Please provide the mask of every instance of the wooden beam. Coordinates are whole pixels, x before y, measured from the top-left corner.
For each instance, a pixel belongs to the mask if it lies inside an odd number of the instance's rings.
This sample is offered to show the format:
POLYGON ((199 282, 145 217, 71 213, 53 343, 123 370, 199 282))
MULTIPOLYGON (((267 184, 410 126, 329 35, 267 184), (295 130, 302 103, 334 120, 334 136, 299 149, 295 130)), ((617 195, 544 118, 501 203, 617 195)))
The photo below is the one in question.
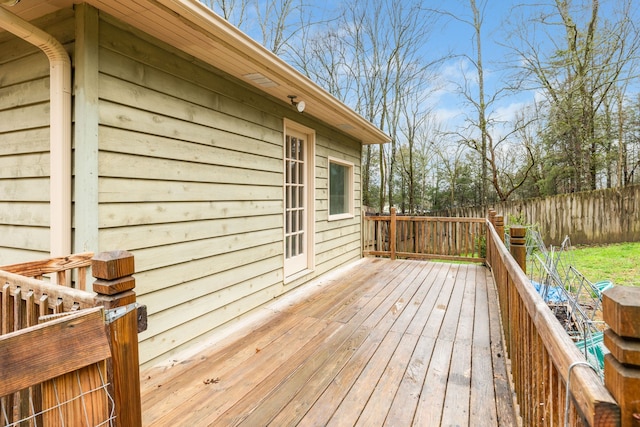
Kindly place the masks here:
POLYGON ((27 329, 0 336, 0 359, 4 368, 0 371, 0 396, 4 396, 89 365, 109 358, 111 354, 104 326, 103 308, 97 307, 66 316, 56 320, 27 329))
POLYGON ((85 267, 91 265, 92 252, 87 252, 61 257, 59 257, 10 265, 0 267, 1 270, 28 277, 36 277, 69 269, 85 267))
POLYGON ((604 342, 611 352, 605 356, 604 364, 605 384, 620 406, 622 427, 628 427, 637 426, 640 419, 640 359, 640 288, 616 286, 604 292, 603 297, 603 318, 610 328, 605 331, 604 342))
POLYGON ((390 210, 390 223, 389 240, 390 256, 391 260, 395 260, 396 258, 396 208, 392 207, 390 210))
POLYGON ((99 31, 100 21, 97 9, 85 3, 76 4, 76 31, 74 69, 75 84, 74 99, 74 168, 75 176, 74 183, 74 234, 73 251, 99 250, 99 218, 98 200, 100 192, 98 184, 99 130, 99 70, 100 66, 99 31))
POLYGON ((135 280, 131 276, 135 270, 134 258, 131 253, 121 250, 97 254, 92 261, 92 274, 98 280, 94 280, 94 291, 98 293, 96 300, 97 304, 101 304, 107 309, 125 308, 124 314, 113 321, 108 325, 108 331, 112 352, 109 369, 110 380, 116 411, 116 427, 142 426, 142 417, 140 399, 140 386, 139 365, 137 309, 130 310, 126 308, 136 305, 135 280))

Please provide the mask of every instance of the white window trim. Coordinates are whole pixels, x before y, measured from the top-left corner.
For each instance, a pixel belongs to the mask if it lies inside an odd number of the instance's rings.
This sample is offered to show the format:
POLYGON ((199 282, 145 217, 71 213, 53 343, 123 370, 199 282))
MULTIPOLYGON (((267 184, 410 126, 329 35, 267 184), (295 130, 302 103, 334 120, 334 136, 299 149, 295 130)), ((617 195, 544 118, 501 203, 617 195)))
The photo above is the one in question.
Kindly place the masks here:
POLYGON ((283 240, 283 255, 284 283, 286 284, 314 271, 315 267, 315 157, 316 135, 315 130, 285 118, 283 132, 283 240), (306 221, 306 243, 307 265, 305 269, 294 271, 288 271, 286 265, 286 240, 285 233, 286 199, 286 161, 284 161, 286 154, 286 136, 289 131, 305 134, 307 137, 307 153, 305 197, 307 202, 306 221))
POLYGON ((355 217, 354 209, 354 205, 355 169, 355 164, 351 162, 335 157, 329 156, 327 166, 327 199, 328 221, 334 221, 346 219, 351 219, 355 217), (330 169, 331 163, 339 164, 348 168, 349 172, 348 212, 344 213, 331 215, 330 202, 331 202, 330 187, 330 169))

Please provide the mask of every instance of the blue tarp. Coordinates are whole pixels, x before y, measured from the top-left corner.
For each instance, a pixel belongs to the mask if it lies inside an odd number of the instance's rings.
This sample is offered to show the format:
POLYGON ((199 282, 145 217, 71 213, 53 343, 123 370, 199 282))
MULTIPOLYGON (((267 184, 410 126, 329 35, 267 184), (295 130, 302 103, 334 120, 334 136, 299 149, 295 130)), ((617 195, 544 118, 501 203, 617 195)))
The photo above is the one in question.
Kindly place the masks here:
POLYGON ((557 303, 567 302, 567 297, 561 288, 554 286, 546 286, 535 281, 531 281, 537 292, 544 298, 546 302, 557 303), (546 289, 546 297, 544 293, 546 289))

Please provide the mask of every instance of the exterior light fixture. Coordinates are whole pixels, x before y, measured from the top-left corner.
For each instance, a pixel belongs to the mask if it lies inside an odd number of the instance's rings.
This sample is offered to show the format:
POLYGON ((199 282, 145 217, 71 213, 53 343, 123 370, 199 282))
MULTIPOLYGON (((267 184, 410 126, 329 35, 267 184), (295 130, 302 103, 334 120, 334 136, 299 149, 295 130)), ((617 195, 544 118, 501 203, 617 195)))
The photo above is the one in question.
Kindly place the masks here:
POLYGON ((296 107, 298 112, 301 113, 303 112, 306 106, 305 102, 303 101, 296 101, 294 100, 298 97, 295 95, 288 95, 288 98, 290 98, 291 102, 292 105, 296 107))

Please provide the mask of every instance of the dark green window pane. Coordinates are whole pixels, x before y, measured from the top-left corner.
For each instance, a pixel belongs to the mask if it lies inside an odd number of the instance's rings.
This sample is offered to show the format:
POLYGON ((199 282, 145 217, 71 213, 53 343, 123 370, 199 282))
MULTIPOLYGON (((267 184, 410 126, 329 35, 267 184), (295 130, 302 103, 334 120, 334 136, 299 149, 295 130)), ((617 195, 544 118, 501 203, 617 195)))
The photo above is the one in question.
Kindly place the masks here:
POLYGON ((343 214, 349 212, 349 202, 348 198, 349 190, 349 169, 347 166, 330 162, 330 196, 329 203, 331 215, 343 214))

